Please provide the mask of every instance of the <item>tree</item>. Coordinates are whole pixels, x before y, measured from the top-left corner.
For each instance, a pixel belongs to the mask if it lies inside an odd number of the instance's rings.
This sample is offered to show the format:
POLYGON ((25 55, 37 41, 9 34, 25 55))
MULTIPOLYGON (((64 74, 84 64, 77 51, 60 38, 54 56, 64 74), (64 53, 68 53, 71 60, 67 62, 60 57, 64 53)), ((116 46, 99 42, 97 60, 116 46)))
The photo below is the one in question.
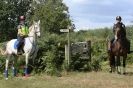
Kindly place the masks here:
POLYGON ((41 21, 42 25, 41 25, 43 32, 44 32, 48 31, 47 32, 60 34, 60 29, 65 28, 67 28, 68 25, 71 25, 71 22, 68 10, 68 7, 61 1, 63 0, 38 0, 42 2, 40 3, 38 3, 35 13, 33 20, 34 19, 41 19, 41 21))
MULTIPOLYGON (((19 22, 18 17, 21 15, 25 15, 27 17, 31 17, 28 15, 32 15, 30 14, 32 11, 31 5, 32 1, 33 0, 1 0, 0 3, 0 28, 1 26, 0 31, 1 39, 0 41, 3 41, 3 39, 5 40, 13 38, 16 38, 17 32, 16 28, 18 24, 18 20, 19 22), (16 35, 12 35, 12 33, 16 34, 16 35)), ((28 21, 30 18, 27 18, 28 21)))

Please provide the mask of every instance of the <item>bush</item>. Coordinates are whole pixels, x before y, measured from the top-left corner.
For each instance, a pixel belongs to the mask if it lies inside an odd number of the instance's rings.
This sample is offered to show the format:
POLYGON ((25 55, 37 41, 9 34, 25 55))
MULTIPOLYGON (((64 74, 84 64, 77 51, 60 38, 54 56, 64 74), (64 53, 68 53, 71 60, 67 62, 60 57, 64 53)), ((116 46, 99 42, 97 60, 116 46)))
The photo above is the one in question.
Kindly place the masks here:
POLYGON ((0 72, 3 73, 5 68, 5 57, 1 56, 0 57, 0 72))
POLYGON ((43 41, 39 41, 40 43, 40 47, 39 51, 37 55, 37 58, 35 60, 35 65, 34 70, 36 73, 45 72, 49 75, 57 75, 57 76, 61 74, 59 72, 63 69, 62 66, 64 59, 64 50, 65 52, 64 47, 64 45, 62 44, 60 44, 61 38, 58 37, 61 37, 55 34, 45 34, 49 36, 47 38, 43 38, 43 41))

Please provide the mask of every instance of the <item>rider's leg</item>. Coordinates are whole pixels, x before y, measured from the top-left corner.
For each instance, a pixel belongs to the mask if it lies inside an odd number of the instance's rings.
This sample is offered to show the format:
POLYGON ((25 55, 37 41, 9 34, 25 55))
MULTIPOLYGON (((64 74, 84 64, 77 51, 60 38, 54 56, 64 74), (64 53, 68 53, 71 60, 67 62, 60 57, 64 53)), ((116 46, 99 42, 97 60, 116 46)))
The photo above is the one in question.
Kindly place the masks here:
POLYGON ((23 37, 19 35, 18 36, 17 42, 18 40, 17 51, 19 55, 21 53, 20 50, 23 39, 23 37))

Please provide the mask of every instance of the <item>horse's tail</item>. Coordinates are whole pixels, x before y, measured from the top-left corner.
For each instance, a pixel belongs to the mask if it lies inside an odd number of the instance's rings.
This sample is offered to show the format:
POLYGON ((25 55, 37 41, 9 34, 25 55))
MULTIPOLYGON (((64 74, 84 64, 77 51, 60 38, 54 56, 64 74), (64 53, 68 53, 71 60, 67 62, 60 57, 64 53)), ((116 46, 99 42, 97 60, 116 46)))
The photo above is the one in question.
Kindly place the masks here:
POLYGON ((2 55, 6 55, 7 54, 5 50, 4 52, 4 50, 0 48, 0 51, 2 55))
POLYGON ((2 47, 0 47, 0 53, 3 55, 7 55, 6 46, 7 46, 7 42, 6 42, 2 44, 2 47))

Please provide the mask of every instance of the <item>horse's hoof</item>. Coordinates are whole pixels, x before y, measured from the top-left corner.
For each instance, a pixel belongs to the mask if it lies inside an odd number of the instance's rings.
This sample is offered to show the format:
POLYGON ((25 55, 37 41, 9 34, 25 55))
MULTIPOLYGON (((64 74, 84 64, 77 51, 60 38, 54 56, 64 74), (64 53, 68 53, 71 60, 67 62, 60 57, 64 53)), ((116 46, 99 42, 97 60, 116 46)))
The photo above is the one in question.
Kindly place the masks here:
POLYGON ((17 75, 14 75, 14 77, 19 77, 18 73, 17 75))
POLYGON ((121 72, 116 72, 119 74, 121 74, 121 72))
POLYGON ((123 75, 126 75, 126 72, 124 72, 123 75))
POLYGON ((31 77, 30 76, 28 73, 27 75, 23 76, 27 78, 27 77, 31 77))
POLYGON ((109 71, 109 73, 112 73, 112 71, 109 71))

